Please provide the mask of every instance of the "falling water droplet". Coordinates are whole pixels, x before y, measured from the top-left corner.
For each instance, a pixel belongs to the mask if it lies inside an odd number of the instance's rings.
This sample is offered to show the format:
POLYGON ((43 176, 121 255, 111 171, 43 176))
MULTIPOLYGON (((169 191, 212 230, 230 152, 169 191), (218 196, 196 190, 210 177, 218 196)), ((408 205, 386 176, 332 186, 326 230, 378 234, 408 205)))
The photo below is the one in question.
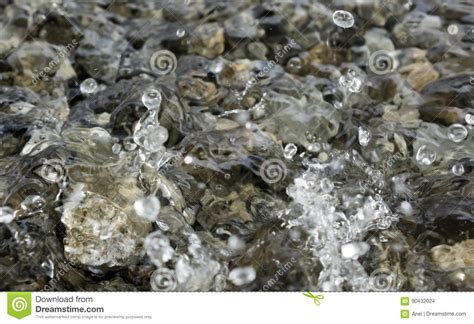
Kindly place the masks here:
POLYGON ((365 254, 369 251, 370 247, 366 242, 350 242, 341 246, 341 254, 343 258, 356 260, 357 259, 361 256, 365 254))
POLYGON ((344 28, 349 28, 353 26, 354 24, 354 18, 350 12, 342 10, 338 10, 333 13, 333 22, 338 26, 344 28))
POLYGON ((156 221, 159 213, 161 205, 160 202, 156 196, 151 196, 147 197, 141 198, 134 202, 134 209, 137 215, 145 219, 152 221, 156 221))
POLYGON ((427 166, 432 164, 436 159, 436 153, 433 149, 426 145, 422 145, 418 150, 416 154, 416 160, 422 165, 423 165, 427 166))
POLYGON ((157 266, 161 266, 172 259, 175 253, 174 249, 171 247, 169 238, 162 232, 159 230, 149 234, 146 238, 144 242, 144 246, 147 254, 152 262, 157 266))
POLYGON ((89 79, 85 79, 80 85, 80 90, 82 94, 91 94, 97 91, 98 87, 98 85, 95 79, 91 78, 87 78, 89 79))
POLYGON ((185 29, 181 28, 179 28, 176 33, 177 36, 181 38, 182 37, 184 36, 186 32, 185 29))
POLYGON ((456 143, 458 143, 462 141, 466 138, 468 134, 468 130, 463 125, 459 124, 453 124, 449 126, 448 131, 448 138, 452 141, 456 143))
POLYGON ((14 214, 13 210, 9 207, 7 206, 3 206, 5 207, 0 207, 0 223, 10 223, 14 218, 14 214))
POLYGON ((454 35, 458 33, 459 31, 459 29, 457 25, 453 24, 452 24, 448 26, 447 31, 450 35, 454 35))
POLYGON ((297 152, 297 148, 295 144, 291 143, 290 143, 286 145, 284 149, 284 153, 283 153, 285 158, 289 160, 293 158, 293 157, 297 152))
POLYGON ((160 107, 162 99, 161 93, 157 90, 156 89, 152 89, 144 92, 142 96, 142 101, 145 106, 146 107, 151 110, 157 109, 160 107))
POLYGON ((463 175, 465 171, 463 164, 459 162, 458 162, 453 165, 451 170, 454 175, 459 176, 463 175))
POLYGON ((244 285, 250 283, 256 279, 256 272, 254 268, 252 267, 240 267, 232 270, 229 274, 229 279, 234 285, 239 286, 244 285))
POLYGON ((372 137, 371 131, 363 127, 359 127, 358 130, 358 139, 361 146, 367 146, 369 143, 372 137))
POLYGON ((467 124, 472 125, 474 125, 474 115, 467 113, 465 116, 465 120, 467 124))

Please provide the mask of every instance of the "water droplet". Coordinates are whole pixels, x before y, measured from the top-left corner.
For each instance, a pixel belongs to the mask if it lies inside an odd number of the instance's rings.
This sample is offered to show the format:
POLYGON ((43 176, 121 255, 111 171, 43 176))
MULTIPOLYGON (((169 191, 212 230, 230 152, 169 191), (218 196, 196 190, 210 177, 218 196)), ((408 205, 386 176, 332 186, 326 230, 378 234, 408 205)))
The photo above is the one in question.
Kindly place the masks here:
POLYGON ((463 125, 459 124, 453 124, 449 126, 448 131, 448 138, 452 141, 456 143, 458 143, 462 141, 466 138, 468 134, 468 130, 463 125))
POLYGON ((231 235, 228 239, 227 245, 230 250, 233 251, 240 251, 244 249, 246 245, 244 240, 243 240, 239 237, 236 235, 231 235))
POLYGON ((411 216, 413 213, 413 208, 409 202, 407 201, 402 201, 400 205, 400 209, 403 214, 407 216, 411 216))
POLYGON ((342 10, 338 10, 333 13, 333 22, 338 26, 344 28, 349 28, 353 26, 354 24, 354 18, 350 12, 342 10))
POLYGON ((161 93, 157 90, 156 89, 152 89, 144 92, 142 96, 142 101, 145 106, 146 107, 151 110, 157 109, 160 107, 162 99, 161 93))
POLYGON ((0 207, 0 223, 10 223, 15 218, 13 210, 9 207, 7 206, 3 206, 5 207, 0 207))
POLYGON ((436 159, 436 153, 433 149, 426 145, 422 145, 418 150, 416 154, 416 160, 422 165, 423 165, 427 166, 432 164, 436 159))
POLYGON ((465 120, 467 124, 472 125, 474 125, 474 115, 467 113, 465 116, 465 120))
POLYGON ((457 25, 453 24, 452 24, 448 26, 447 31, 450 35, 454 35, 458 33, 459 31, 459 29, 457 25))
POLYGON ((323 180, 322 178, 320 185, 321 189, 324 193, 328 193, 332 191, 334 187, 334 183, 329 179, 328 178, 324 178, 323 180))
POLYGON ((112 151, 114 154, 118 154, 120 153, 122 148, 120 144, 116 143, 112 146, 112 151))
POLYGON ((158 230, 152 233, 147 236, 144 242, 144 246, 147 253, 151 261, 158 267, 169 261, 173 258, 175 252, 173 248, 170 246, 170 242, 167 236, 162 232, 158 230))
POLYGON ((254 268, 252 267, 240 267, 232 270, 229 274, 229 279, 234 285, 239 286, 244 285, 250 283, 256 279, 256 272, 254 268))
POLYGON ((451 170, 454 175, 459 176, 463 175, 465 171, 463 164, 459 162, 458 162, 453 165, 451 170))
POLYGON ((354 93, 360 93, 363 85, 362 81, 353 70, 348 70, 347 73, 339 78, 339 85, 347 89, 351 92, 354 93))
POLYGON ((193 157, 188 155, 188 156, 185 157, 183 161, 185 164, 192 164, 194 160, 193 157))
POLYGON ((351 259, 355 260, 369 251, 370 247, 366 242, 351 242, 341 246, 341 254, 343 258, 347 259, 351 259))
POLYGON ((176 33, 177 36, 181 38, 182 37, 184 36, 186 32, 185 29, 181 28, 179 28, 176 33))
POLYGON ((167 141, 168 137, 168 130, 160 125, 150 125, 145 128, 140 128, 135 131, 134 135, 134 139, 135 143, 146 149, 147 151, 152 152, 157 152, 163 150, 163 144, 167 141))
POLYGON ((321 149, 322 148, 320 143, 312 143, 308 145, 307 148, 308 151, 314 153, 319 152, 321 149))
POLYGON ((285 158, 290 160, 290 159, 294 158, 293 157, 297 152, 297 148, 295 144, 291 143, 290 143, 286 145, 284 149, 284 153, 283 153, 285 158))
POLYGON ((369 143, 372 137, 371 131, 363 127, 359 127, 358 130, 358 136, 359 144, 362 146, 367 146, 369 143))
POLYGON ((161 207, 159 199, 155 196, 150 196, 148 197, 140 198, 134 202, 134 209, 137 215, 148 220, 152 221, 156 221, 161 207))
POLYGON ((87 78, 89 79, 85 79, 80 85, 80 90, 82 94, 91 94, 97 91, 98 87, 98 85, 95 79, 91 78, 87 78))

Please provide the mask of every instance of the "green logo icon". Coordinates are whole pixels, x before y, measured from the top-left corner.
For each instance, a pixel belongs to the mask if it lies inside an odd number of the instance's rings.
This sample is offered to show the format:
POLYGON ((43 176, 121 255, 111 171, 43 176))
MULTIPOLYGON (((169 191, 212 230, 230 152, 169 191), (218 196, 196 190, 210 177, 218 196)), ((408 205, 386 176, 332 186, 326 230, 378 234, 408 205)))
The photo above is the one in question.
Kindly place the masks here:
POLYGON ((408 319, 410 314, 409 315, 409 310, 401 310, 401 318, 406 319, 408 319))
POLYGON ((410 301, 409 298, 410 297, 402 297, 401 296, 400 301, 401 306, 409 306, 410 301))
POLYGON ((312 298, 316 306, 320 306, 321 304, 320 300, 324 299, 324 296, 321 294, 315 295, 310 292, 306 292, 302 294, 307 297, 312 298))
POLYGON ((7 313, 12 316, 18 319, 21 319, 31 314, 32 310, 31 296, 31 292, 8 292, 7 301, 8 302, 7 313))

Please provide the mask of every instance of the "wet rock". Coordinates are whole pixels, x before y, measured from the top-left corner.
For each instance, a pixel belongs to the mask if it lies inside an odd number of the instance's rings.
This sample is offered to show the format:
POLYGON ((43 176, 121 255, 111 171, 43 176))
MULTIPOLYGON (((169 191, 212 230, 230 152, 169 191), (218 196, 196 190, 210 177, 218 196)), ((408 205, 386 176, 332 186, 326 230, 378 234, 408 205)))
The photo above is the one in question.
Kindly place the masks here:
POLYGON ((474 265, 474 240, 466 240, 451 246, 449 245, 440 245, 436 246, 431 249, 431 254, 433 259, 440 268, 445 271, 450 271, 473 267, 474 265))
POLYGON ((253 38, 257 37, 258 33, 258 23, 250 13, 246 12, 243 12, 225 21, 224 24, 225 32, 228 37, 239 39, 253 38))
POLYGON ((430 63, 416 63, 414 64, 405 66, 398 71, 401 73, 408 73, 407 78, 408 83, 417 91, 420 91, 425 85, 434 81, 438 79, 439 74, 433 67, 430 63))
POLYGON ((214 58, 220 54, 224 53, 224 29, 216 23, 210 23, 208 24, 199 25, 193 32, 193 36, 190 41, 190 52, 201 55, 208 58, 214 58))
POLYGON ((83 191, 79 184, 65 203, 64 210, 61 220, 66 227, 67 233, 65 240, 65 254, 69 261, 77 265, 108 268, 128 266, 139 256, 144 237, 149 230, 149 223, 144 221, 132 214, 126 212, 111 200, 99 194, 88 191, 83 191))

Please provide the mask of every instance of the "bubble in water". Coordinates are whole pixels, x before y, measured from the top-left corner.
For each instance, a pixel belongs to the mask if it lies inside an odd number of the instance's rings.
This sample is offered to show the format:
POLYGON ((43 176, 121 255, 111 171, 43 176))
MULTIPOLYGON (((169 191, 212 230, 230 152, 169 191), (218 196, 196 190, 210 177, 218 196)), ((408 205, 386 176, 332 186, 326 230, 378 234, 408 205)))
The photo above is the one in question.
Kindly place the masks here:
POLYGON ((251 283, 252 282, 256 279, 256 272, 254 268, 252 267, 240 267, 232 270, 229 274, 229 279, 234 285, 239 286, 251 283))
POLYGON ((344 28, 349 28, 353 26, 354 24, 354 18, 350 12, 343 10, 338 10, 333 13, 332 19, 333 17, 333 22, 338 26, 344 28))
POLYGON ((52 159, 50 160, 46 160, 43 164, 40 170, 40 176, 45 180, 48 182, 53 183, 58 183, 62 181, 65 176, 65 172, 66 172, 62 161, 60 160, 52 159))
POLYGON ((168 262, 173 258, 174 254, 174 249, 170 246, 170 242, 167 236, 162 232, 158 230, 148 235, 145 240, 144 245, 146 251, 150 259, 156 266, 160 266, 164 263, 168 262))
POLYGON ((91 94, 97 91, 98 87, 98 85, 95 79, 91 78, 87 78, 89 79, 85 79, 80 85, 80 90, 82 94, 91 94))
POLYGON ((153 272, 150 279, 151 288, 155 291, 172 291, 176 289, 177 284, 174 272, 167 268, 161 268, 153 272))
POLYGON ((332 191, 334 187, 334 183, 329 179, 327 178, 325 178, 321 180, 320 185, 322 191, 326 193, 328 193, 332 191))
POLYGON ((458 162, 453 165, 451 170, 454 175, 459 176, 463 175, 465 171, 463 164, 459 162, 458 162))
POLYGON ((369 143, 372 137, 371 131, 363 127, 359 127, 358 130, 358 140, 360 145, 363 146, 367 146, 369 143))
POLYGON ((291 143, 290 143, 286 145, 284 149, 284 157, 287 159, 292 159, 293 157, 297 152, 297 148, 295 144, 291 143))
POLYGON ((353 93, 357 93, 361 92, 361 91, 363 84, 361 79, 356 75, 355 71, 351 70, 348 70, 347 73, 339 78, 339 85, 347 89, 351 92, 353 93))
POLYGON ((300 57, 293 57, 289 59, 286 66, 287 66, 288 71, 292 73, 297 73, 302 69, 303 63, 300 57))
POLYGON ((148 109, 152 110, 157 109, 160 107, 162 99, 161 93, 157 90, 156 89, 152 89, 144 92, 141 99, 143 103, 148 109))
POLYGON ((112 147, 112 152, 115 154, 119 154, 121 152, 122 148, 122 147, 119 143, 115 143, 112 147))
POLYGON ((459 124, 453 124, 449 126, 448 131, 448 138, 452 141, 456 143, 458 143, 462 141, 466 138, 468 134, 468 130, 463 125, 459 124))
POLYGON ((416 160, 417 160, 419 164, 427 166, 432 164, 436 159, 436 152, 430 147, 426 145, 422 145, 418 150, 416 154, 416 160))
POLYGON ((186 32, 185 29, 181 28, 179 28, 176 33, 176 34, 178 37, 182 37, 184 36, 186 32))
POLYGON ((467 124, 472 125, 474 125, 474 115, 467 113, 465 116, 465 120, 467 124))
POLYGON ((15 217, 14 215, 14 211, 9 207, 7 206, 3 206, 5 207, 0 207, 0 223, 8 223, 12 222, 15 217))
POLYGON ((450 35, 454 35, 458 33, 459 31, 459 29, 457 25, 453 24, 452 24, 448 26, 447 31, 450 35))
POLYGON ((343 258, 356 260, 357 259, 361 256, 365 254, 369 251, 370 247, 366 242, 351 242, 341 246, 341 254, 343 258))
POLYGON ((308 145, 307 148, 308 151, 311 152, 315 153, 320 151, 321 149, 322 148, 320 143, 312 143, 308 145))
POLYGON ((152 221, 156 221, 159 213, 161 205, 159 199, 155 196, 150 196, 148 197, 144 197, 139 199, 134 202, 134 209, 137 215, 148 220, 152 221))

